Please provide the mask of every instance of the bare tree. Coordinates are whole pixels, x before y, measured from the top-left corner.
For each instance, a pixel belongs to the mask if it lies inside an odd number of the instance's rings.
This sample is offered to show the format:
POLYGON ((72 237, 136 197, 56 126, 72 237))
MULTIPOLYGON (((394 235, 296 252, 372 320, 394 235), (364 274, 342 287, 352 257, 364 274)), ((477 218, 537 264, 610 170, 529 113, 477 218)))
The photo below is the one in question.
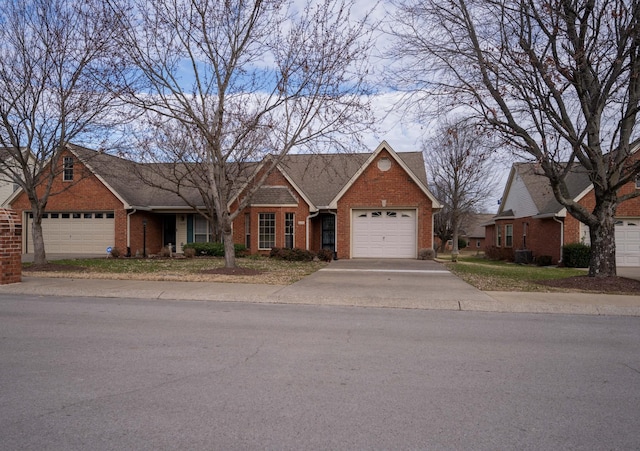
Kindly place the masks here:
POLYGON ((612 276, 616 274, 614 220, 617 205, 639 193, 620 194, 620 189, 640 173, 640 161, 631 157, 638 132, 636 120, 640 95, 640 3, 636 0, 452 0, 444 2, 437 0, 396 0, 397 12, 392 33, 397 39, 393 55, 404 58, 403 71, 395 71, 398 78, 420 89, 412 100, 422 103, 424 109, 463 109, 473 112, 495 130, 517 152, 538 162, 549 181, 556 198, 571 214, 590 228, 592 254, 589 276, 612 276), (585 208, 567 195, 566 175, 578 166, 587 170, 596 200, 594 209, 585 208))
POLYGON ((119 41, 147 85, 145 90, 131 89, 128 101, 145 111, 152 140, 147 140, 145 160, 174 163, 174 169, 163 168, 171 189, 217 225, 223 236, 226 267, 235 266, 232 232, 232 222, 284 155, 293 150, 340 144, 340 135, 359 133, 370 125, 364 80, 369 43, 364 23, 350 21, 349 3, 328 0, 309 2, 304 9, 296 12, 294 4, 280 0, 223 1, 212 0, 108 0, 127 31, 119 41), (229 203, 249 174, 244 172, 248 163, 263 161, 259 178, 247 187, 245 194, 231 211, 229 203), (197 189, 202 196, 197 206, 187 193, 197 189))
POLYGON ((430 183, 438 197, 445 207, 437 216, 434 226, 436 233, 441 233, 440 240, 448 239, 449 233, 452 240, 452 260, 456 260, 459 253, 458 242, 459 232, 464 219, 483 205, 496 187, 495 163, 492 159, 493 150, 489 138, 477 127, 465 120, 446 120, 440 124, 433 137, 426 141, 424 146, 425 161, 431 176, 430 183))
POLYGON ((5 2, 0 10, 0 127, 0 144, 2 151, 0 161, 0 173, 4 179, 18 184, 29 198, 33 217, 34 264, 46 264, 46 256, 42 232, 42 216, 52 192, 53 181, 61 169, 60 155, 70 142, 91 135, 95 141, 97 131, 110 119, 108 107, 115 97, 104 87, 113 81, 116 65, 111 57, 111 44, 115 30, 106 17, 96 21, 101 13, 90 1, 80 2, 65 0, 23 0, 5 2))

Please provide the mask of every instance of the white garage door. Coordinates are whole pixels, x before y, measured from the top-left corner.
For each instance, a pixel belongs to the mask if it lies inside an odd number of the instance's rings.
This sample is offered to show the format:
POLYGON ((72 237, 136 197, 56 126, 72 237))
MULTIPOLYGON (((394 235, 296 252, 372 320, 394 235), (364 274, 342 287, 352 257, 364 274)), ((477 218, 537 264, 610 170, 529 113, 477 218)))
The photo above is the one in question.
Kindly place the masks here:
POLYGON ((617 266, 640 266, 640 218, 633 220, 621 220, 617 222, 615 226, 616 248, 616 262, 617 266))
MULTIPOLYGON (((114 246, 115 228, 114 212, 50 213, 44 215, 42 223, 46 253, 106 254, 106 247, 114 246)), ((28 253, 33 253, 33 243, 30 224, 32 219, 28 221, 29 229, 27 235, 27 245, 28 253)))
POLYGON ((416 214, 416 210, 354 210, 352 214, 352 257, 357 258, 416 258, 417 252, 416 214))

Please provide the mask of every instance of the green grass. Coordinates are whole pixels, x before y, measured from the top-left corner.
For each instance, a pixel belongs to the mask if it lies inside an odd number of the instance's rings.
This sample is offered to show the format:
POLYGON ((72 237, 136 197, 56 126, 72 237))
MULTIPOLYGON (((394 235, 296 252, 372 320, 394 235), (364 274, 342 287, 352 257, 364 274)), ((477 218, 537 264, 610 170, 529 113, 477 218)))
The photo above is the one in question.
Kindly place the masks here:
MULTIPOLYGON (((118 278, 123 279, 130 278, 154 280, 208 280, 215 276, 204 276, 203 271, 215 269, 224 267, 224 259, 217 257, 198 257, 196 258, 173 258, 167 259, 151 258, 147 259, 129 258, 103 258, 56 260, 49 263, 57 265, 56 272, 65 272, 61 265, 75 267, 78 275, 98 276, 105 278, 118 278)), ((238 267, 261 271, 259 275, 241 277, 241 280, 228 280, 255 283, 286 284, 293 283, 327 265, 323 262, 292 262, 255 256, 244 258, 237 258, 236 263, 238 267)), ((234 276, 222 276, 224 282, 234 276)), ((32 265, 24 264, 25 268, 32 265)))
POLYGON ((460 256, 457 263, 452 263, 447 255, 441 260, 449 270, 470 284, 484 291, 548 291, 548 288, 535 282, 546 280, 566 278, 585 274, 584 270, 569 268, 547 267, 540 267, 532 265, 523 265, 499 261, 486 260, 480 257, 472 256, 460 256))

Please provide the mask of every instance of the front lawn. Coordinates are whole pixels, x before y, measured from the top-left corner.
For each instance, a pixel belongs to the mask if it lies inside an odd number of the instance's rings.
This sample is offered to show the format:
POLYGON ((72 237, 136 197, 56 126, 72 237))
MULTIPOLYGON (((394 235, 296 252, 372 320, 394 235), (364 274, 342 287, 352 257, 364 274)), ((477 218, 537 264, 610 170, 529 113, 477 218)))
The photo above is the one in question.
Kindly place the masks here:
POLYGON ((483 291, 550 291, 550 287, 535 283, 539 281, 554 279, 563 279, 576 276, 584 276, 587 271, 573 268, 541 267, 530 265, 523 265, 501 261, 494 261, 475 256, 465 256, 461 255, 456 263, 452 263, 447 255, 439 260, 452 272, 468 283, 483 291))
POLYGON ((132 258, 104 258, 57 260, 43 267, 33 267, 29 264, 22 265, 26 274, 49 277, 102 278, 169 281, 173 280, 186 281, 260 283, 282 285, 289 285, 327 265, 323 262, 293 262, 254 256, 236 260, 239 271, 224 271, 224 259, 215 257, 177 258, 150 258, 146 259, 132 258))

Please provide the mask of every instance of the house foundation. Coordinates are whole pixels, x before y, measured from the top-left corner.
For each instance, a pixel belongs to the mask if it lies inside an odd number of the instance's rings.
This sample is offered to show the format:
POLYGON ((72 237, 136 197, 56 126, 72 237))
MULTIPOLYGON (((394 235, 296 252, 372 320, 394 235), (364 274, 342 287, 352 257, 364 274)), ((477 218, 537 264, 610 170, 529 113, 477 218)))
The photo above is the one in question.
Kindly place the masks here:
POLYGON ((0 285, 21 282, 21 269, 22 225, 18 214, 14 210, 0 209, 0 285))

